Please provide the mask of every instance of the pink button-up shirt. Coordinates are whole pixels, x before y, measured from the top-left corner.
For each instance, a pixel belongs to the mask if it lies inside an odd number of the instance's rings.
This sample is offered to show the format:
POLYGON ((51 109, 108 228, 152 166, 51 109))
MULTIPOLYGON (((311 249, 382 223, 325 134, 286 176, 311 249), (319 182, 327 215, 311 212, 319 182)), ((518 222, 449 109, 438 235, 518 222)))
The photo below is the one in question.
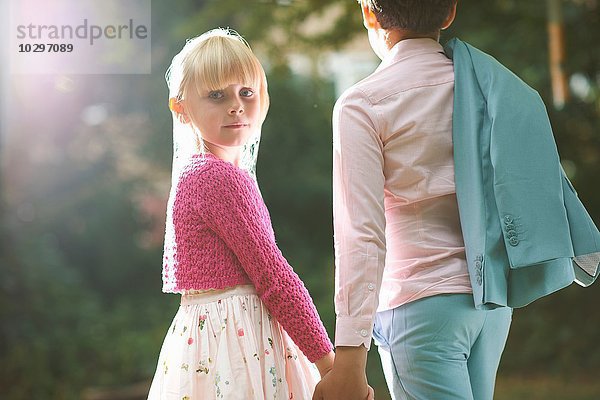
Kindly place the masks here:
POLYGON ((375 312, 390 309, 424 297, 446 293, 471 293, 455 191, 452 137, 452 120, 454 77, 452 61, 444 55, 442 45, 431 39, 408 39, 396 44, 374 73, 345 92, 336 103, 333 119, 333 176, 336 285, 335 303, 337 316, 335 346, 370 346, 375 312))

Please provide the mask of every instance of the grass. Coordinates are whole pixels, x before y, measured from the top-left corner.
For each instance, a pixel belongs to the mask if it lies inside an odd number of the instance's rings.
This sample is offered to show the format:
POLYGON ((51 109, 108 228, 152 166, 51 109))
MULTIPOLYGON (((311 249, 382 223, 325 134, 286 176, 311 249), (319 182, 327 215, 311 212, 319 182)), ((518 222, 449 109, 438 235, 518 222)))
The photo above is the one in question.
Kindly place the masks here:
POLYGON ((495 400, 595 400, 600 399, 600 381, 589 379, 580 379, 560 377, 515 377, 502 376, 497 379, 495 400))

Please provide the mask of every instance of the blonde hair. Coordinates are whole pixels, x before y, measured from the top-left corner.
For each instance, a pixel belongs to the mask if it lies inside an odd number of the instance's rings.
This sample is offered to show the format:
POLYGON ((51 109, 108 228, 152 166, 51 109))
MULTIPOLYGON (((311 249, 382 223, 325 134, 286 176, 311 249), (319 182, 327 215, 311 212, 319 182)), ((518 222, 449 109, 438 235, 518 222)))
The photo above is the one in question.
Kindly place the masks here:
POLYGON ((239 83, 257 90, 260 101, 261 117, 260 122, 264 122, 269 106, 266 76, 263 68, 246 41, 235 31, 228 29, 216 28, 188 41, 181 52, 174 58, 166 76, 170 89, 172 85, 177 86, 175 96, 170 96, 181 100, 205 91, 220 90, 231 84, 239 83), (176 77, 173 73, 175 67, 180 67, 180 76, 176 77), (175 66, 176 62, 180 62, 180 66, 175 66))

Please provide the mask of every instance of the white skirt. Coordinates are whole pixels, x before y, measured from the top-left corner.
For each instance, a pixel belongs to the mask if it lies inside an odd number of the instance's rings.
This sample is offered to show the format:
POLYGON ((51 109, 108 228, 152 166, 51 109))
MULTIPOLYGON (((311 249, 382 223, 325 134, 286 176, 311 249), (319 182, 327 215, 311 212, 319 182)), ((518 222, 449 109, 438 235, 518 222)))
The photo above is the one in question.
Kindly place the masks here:
POLYGON ((257 295, 253 286, 237 286, 230 289, 183 295, 180 307, 166 335, 160 354, 157 369, 148 395, 148 400, 253 399, 311 399, 314 388, 320 377, 317 369, 298 348, 276 320, 270 314, 257 295))

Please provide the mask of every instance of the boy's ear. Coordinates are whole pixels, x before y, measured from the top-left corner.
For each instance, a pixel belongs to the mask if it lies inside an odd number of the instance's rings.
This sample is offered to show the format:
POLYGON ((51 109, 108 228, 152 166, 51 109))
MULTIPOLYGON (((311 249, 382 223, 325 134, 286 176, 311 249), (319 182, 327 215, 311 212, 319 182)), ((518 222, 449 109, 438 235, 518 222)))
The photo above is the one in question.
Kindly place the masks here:
POLYGON ((368 4, 362 1, 361 0, 360 6, 361 4, 361 8, 363 19, 363 23, 366 29, 377 29, 381 28, 381 27, 376 17, 374 12, 369 8, 368 4))
POLYGON ((453 22, 456 16, 457 6, 457 2, 454 2, 454 4, 451 9, 447 17, 443 23, 441 27, 442 30, 447 29, 453 22))

